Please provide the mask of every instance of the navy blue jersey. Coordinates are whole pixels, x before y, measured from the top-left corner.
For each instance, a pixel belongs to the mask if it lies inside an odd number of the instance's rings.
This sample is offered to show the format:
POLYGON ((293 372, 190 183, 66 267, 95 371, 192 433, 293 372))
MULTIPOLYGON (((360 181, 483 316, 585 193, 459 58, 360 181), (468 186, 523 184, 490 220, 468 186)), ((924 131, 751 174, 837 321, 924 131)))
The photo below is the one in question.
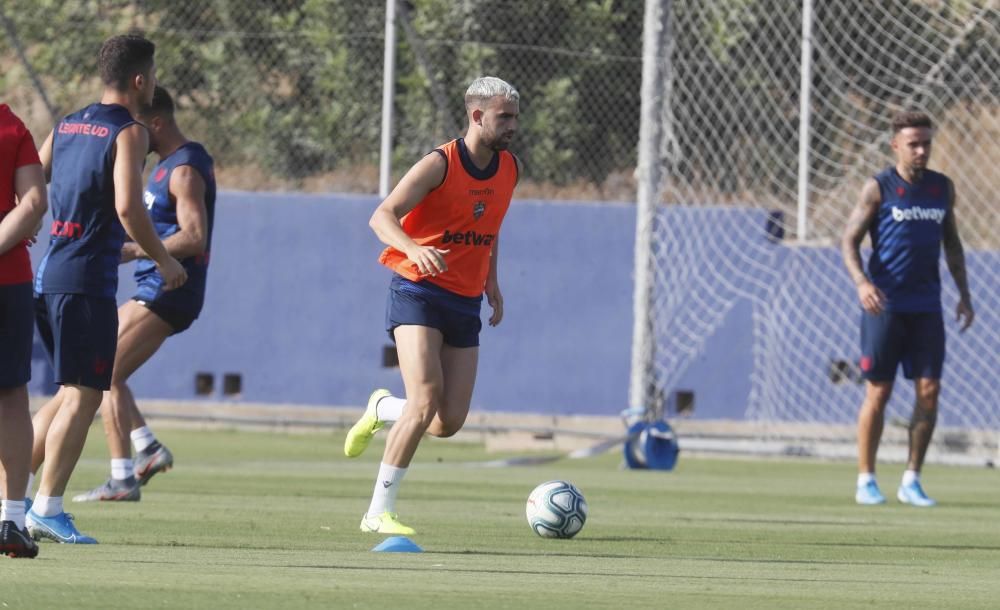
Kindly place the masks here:
POLYGON ((114 298, 117 290, 118 269, 125 232, 117 216, 113 178, 114 144, 120 131, 135 122, 128 110, 120 105, 98 104, 89 106, 60 120, 53 132, 51 176, 49 199, 52 218, 49 246, 35 276, 35 292, 40 293, 84 294, 97 297, 114 298))
POLYGON ((887 297, 886 310, 896 312, 932 312, 941 310, 939 262, 943 232, 943 223, 949 207, 949 183, 945 175, 925 169, 919 182, 910 184, 900 176, 893 166, 874 176, 880 188, 881 202, 876 219, 869 230, 873 252, 868 263, 869 278, 887 297))
POLYGON ((172 307, 188 310, 195 315, 200 311, 204 299, 208 264, 210 255, 216 193, 213 159, 201 144, 196 142, 187 142, 159 162, 153 169, 144 193, 144 200, 157 233, 163 240, 180 230, 177 217, 176 202, 170 195, 169 186, 172 173, 176 167, 189 165, 200 174, 205 184, 205 202, 207 217, 206 251, 201 255, 185 258, 181 262, 188 274, 188 280, 180 287, 166 294, 162 291, 163 280, 153 261, 148 259, 139 259, 134 276, 138 285, 136 298, 150 302, 155 301, 161 296, 169 295, 172 307))

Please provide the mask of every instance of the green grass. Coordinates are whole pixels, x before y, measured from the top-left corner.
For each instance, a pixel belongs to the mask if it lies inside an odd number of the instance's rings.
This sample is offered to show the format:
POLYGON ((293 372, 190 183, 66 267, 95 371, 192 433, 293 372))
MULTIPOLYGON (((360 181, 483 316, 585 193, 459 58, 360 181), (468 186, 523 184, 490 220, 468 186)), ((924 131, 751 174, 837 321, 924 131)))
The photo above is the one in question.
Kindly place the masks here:
MULTIPOLYGON (((476 445, 425 440, 402 489, 400 508, 405 521, 419 530, 413 539, 426 550, 421 554, 371 553, 381 538, 359 532, 359 519, 367 504, 382 446, 374 446, 358 461, 340 457, 342 435, 163 430, 160 435, 176 455, 177 468, 146 486, 141 503, 70 505, 81 530, 98 538, 102 544, 86 548, 44 543, 36 561, 0 559, 0 608, 163 608, 616 608, 996 608, 1000 603, 1000 478, 995 470, 930 467, 924 481, 942 505, 929 511, 901 506, 861 507, 853 505, 854 466, 846 463, 695 459, 682 455, 675 472, 621 471, 619 454, 526 467, 482 468, 472 464, 498 458, 476 445), (573 541, 545 540, 533 535, 524 519, 524 501, 535 484, 555 477, 571 480, 585 493, 592 512, 584 530, 573 541)), ((70 487, 70 495, 102 482, 107 472, 103 439, 95 428, 70 487)), ((884 491, 892 492, 901 469, 888 466, 880 472, 884 491)))

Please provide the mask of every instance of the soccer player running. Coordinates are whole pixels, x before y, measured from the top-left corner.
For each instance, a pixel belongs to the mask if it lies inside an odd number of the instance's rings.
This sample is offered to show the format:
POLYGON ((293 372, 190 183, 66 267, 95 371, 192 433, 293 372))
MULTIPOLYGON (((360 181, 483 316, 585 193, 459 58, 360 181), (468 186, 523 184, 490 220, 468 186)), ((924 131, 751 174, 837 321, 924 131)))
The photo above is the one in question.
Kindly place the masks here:
POLYGON ((465 102, 469 124, 465 137, 438 147, 413 166, 371 216, 370 226, 386 247, 379 260, 392 270, 385 325, 396 345, 406 398, 393 397, 386 389, 374 391, 364 414, 348 433, 344 453, 351 458, 363 453, 375 432, 393 421, 369 507, 359 526, 363 532, 410 535, 415 531, 399 521, 394 507, 401 482, 424 432, 440 437, 452 436, 461 429, 467 417, 477 370, 481 303, 484 292, 493 311, 488 323, 495 327, 503 319, 503 301, 498 281, 497 264, 500 227, 519 176, 519 160, 507 150, 518 127, 519 94, 511 85, 493 76, 476 79, 466 91, 465 102))
POLYGON ((104 90, 100 103, 92 104, 60 120, 40 149, 41 162, 50 181, 50 201, 53 218, 49 248, 35 276, 36 320, 40 336, 53 363, 56 382, 62 387, 34 421, 36 430, 45 430, 44 461, 38 493, 25 521, 34 538, 46 537, 62 543, 96 543, 93 538, 81 534, 63 508, 63 494, 86 441, 88 429, 110 384, 115 357, 118 322, 116 302, 118 267, 126 231, 155 262, 168 290, 182 285, 188 276, 180 263, 170 256, 158 237, 142 201, 142 169, 149 146, 148 130, 133 118, 143 105, 151 103, 155 85, 154 44, 138 34, 111 37, 101 46, 98 62, 104 90))
POLYGON ((160 157, 149 178, 143 197, 156 231, 170 255, 181 261, 189 279, 178 289, 165 291, 163 279, 149 255, 135 242, 125 242, 122 251, 122 263, 138 259, 135 274, 137 294, 118 309, 118 341, 110 388, 100 408, 111 458, 111 478, 96 489, 74 497, 73 501, 139 501, 141 488, 155 474, 173 466, 172 453, 155 438, 138 409, 127 383, 128 378, 155 353, 168 337, 186 330, 200 314, 204 299, 216 194, 213 159, 202 145, 185 137, 175 119, 175 105, 167 90, 157 85, 151 104, 142 108, 137 117, 148 128, 151 150, 160 157), (137 450, 134 465, 129 437, 137 450))
POLYGON ((858 417, 858 452, 859 472, 855 499, 858 504, 871 505, 886 502, 875 480, 876 456, 884 424, 885 408, 891 394, 898 366, 902 364, 904 375, 915 382, 916 401, 909 426, 909 461, 896 495, 900 502, 921 507, 933 506, 936 502, 927 496, 920 483, 920 473, 935 426, 945 350, 945 338, 938 264, 943 243, 946 262, 960 296, 955 312, 963 332, 973 323, 974 315, 967 279, 963 248, 957 227, 954 184, 944 175, 927 169, 933 137, 932 119, 920 112, 904 112, 893 118, 891 145, 897 162, 864 183, 858 204, 850 215, 842 239, 842 255, 862 306, 860 367, 866 382, 866 394, 858 417), (870 234, 872 250, 866 275, 858 248, 866 232, 870 234))
POLYGON ((25 498, 31 453, 32 427, 26 383, 30 380, 34 324, 31 281, 32 273, 27 244, 34 239, 47 207, 45 178, 32 136, 19 118, 5 105, 0 105, 0 498, 0 555, 30 558, 37 556, 38 548, 27 532, 25 520, 25 498))

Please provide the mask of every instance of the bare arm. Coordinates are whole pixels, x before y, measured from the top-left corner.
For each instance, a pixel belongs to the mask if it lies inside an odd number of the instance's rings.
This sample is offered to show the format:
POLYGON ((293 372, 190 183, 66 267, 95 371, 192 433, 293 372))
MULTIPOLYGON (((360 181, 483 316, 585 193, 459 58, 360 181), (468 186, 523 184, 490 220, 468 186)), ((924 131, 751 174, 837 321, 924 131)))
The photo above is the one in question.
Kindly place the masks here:
POLYGON ((156 264, 163 278, 165 287, 172 290, 186 282, 186 273, 181 265, 173 258, 167 252, 155 231, 151 220, 142 202, 142 171, 143 161, 148 150, 148 132, 140 125, 136 124, 125 128, 117 135, 114 167, 115 207, 120 221, 128 234, 156 264))
POLYGON ((955 213, 955 191, 954 186, 949 180, 949 206, 943 222, 943 241, 946 263, 961 297, 956 310, 956 319, 962 321, 961 331, 966 330, 972 323, 975 316, 971 301, 966 272, 964 249, 959 235, 955 213))
POLYGON ((493 242, 489 267, 488 275, 485 287, 485 294, 488 302, 492 309, 492 314, 489 320, 490 326, 496 326, 502 321, 504 313, 503 304, 503 297, 499 285, 498 275, 499 235, 498 233, 493 242))
MULTIPOLYGON (((490 326, 496 326, 502 321, 504 314, 504 303, 502 293, 499 286, 498 271, 499 249, 499 241, 500 235, 497 234, 492 246, 489 270, 485 288, 485 292, 487 300, 493 311, 489 321, 490 326)), ((512 154, 517 168, 517 181, 515 184, 519 183, 523 170, 523 165, 518 157, 512 154)))
MULTIPOLYGON (((208 218, 205 197, 206 186, 203 177, 196 169, 188 165, 180 165, 172 172, 168 188, 170 194, 176 199, 176 211, 179 230, 166 238, 162 242, 168 254, 178 259, 182 259, 203 254, 207 248, 208 218)), ((123 247, 123 263, 136 258, 150 258, 135 242, 128 242, 123 247)))
POLYGON ((417 245, 403 230, 400 219, 416 207, 426 195, 441 184, 447 170, 447 163, 443 157, 436 153, 430 153, 412 167, 383 202, 375 210, 369 222, 371 228, 382 242, 402 252, 416 264, 422 275, 435 275, 448 269, 443 257, 449 251, 417 245))
POLYGON ((863 308, 874 315, 880 313, 885 304, 885 298, 881 291, 871 283, 864 271, 860 251, 860 245, 876 216, 881 202, 881 197, 877 181, 870 178, 864 184, 857 204, 849 217, 841 239, 841 251, 844 264, 858 291, 859 300, 863 308))
POLYGON ((19 167, 15 173, 14 190, 17 197, 17 206, 0 220, 0 254, 5 253, 25 240, 33 238, 47 209, 46 183, 42 165, 34 164, 19 167))
POLYGON ((51 181, 52 159, 53 145, 54 131, 50 131, 38 152, 44 174, 44 179, 46 184, 51 181))

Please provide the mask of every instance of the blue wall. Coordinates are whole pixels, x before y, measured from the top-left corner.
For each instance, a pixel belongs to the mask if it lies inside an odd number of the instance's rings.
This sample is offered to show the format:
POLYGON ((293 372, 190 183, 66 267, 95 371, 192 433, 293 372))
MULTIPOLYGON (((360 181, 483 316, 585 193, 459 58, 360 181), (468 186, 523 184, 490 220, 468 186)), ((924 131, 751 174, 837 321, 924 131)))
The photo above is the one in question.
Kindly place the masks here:
MULTIPOLYGON (((224 192, 219 195, 207 298, 203 314, 188 331, 170 339, 149 363, 134 375, 130 385, 138 397, 193 399, 197 372, 215 374, 215 398, 226 399, 221 392, 223 375, 236 372, 242 376, 241 401, 329 405, 360 405, 375 386, 403 392, 397 369, 381 367, 383 346, 392 345, 384 328, 384 308, 390 272, 376 262, 381 246, 366 224, 377 201, 373 196, 270 194, 224 192)), ((625 205, 561 204, 521 201, 511 206, 501 237, 500 281, 505 301, 505 318, 498 328, 483 327, 480 366, 473 406, 487 409, 563 413, 616 413, 626 406, 631 327, 633 208, 625 205)), ((32 390, 36 393, 48 391, 51 377, 38 346, 32 390)), ((118 300, 130 298, 134 287, 130 264, 122 268, 118 300)), ((484 320, 491 312, 484 302, 484 320)))
MULTIPOLYGON (((268 403, 360 405, 375 386, 403 392, 397 369, 382 367, 383 348, 392 344, 384 330, 384 307, 390 273, 375 261, 381 247, 366 224, 377 200, 370 196, 222 192, 219 197, 207 301, 201 318, 186 332, 172 338, 131 380, 132 389, 139 398, 196 399, 195 374, 208 372, 216 381, 212 399, 268 403), (225 374, 240 374, 243 388, 238 396, 222 395, 225 374)), ((861 396, 858 384, 833 384, 825 380, 831 358, 857 361, 855 298, 834 248, 793 248, 769 241, 763 230, 768 214, 762 210, 672 206, 660 212, 684 265, 698 264, 702 267, 671 276, 670 253, 661 258, 669 289, 682 304, 666 318, 663 332, 687 353, 672 361, 672 389, 695 392, 697 418, 748 418, 754 385, 779 388, 773 396, 756 396, 758 406, 787 414, 815 400, 813 412, 837 422, 850 422, 861 396), (754 340, 754 326, 763 311, 781 318, 754 340), (833 331, 813 322, 823 318, 845 322, 833 331), (764 374, 776 374, 777 383, 759 384, 764 374), (718 317, 706 332, 703 327, 712 312, 718 317), (689 341, 680 335, 708 335, 689 341)), ((624 204, 514 201, 503 228, 500 253, 500 277, 506 316, 499 328, 484 327, 474 408, 558 414, 616 414, 627 405, 632 322, 634 206, 624 204)), ((959 339, 949 322, 949 360, 963 366, 945 386, 944 404, 969 395, 1000 402, 996 387, 979 387, 997 372, 978 353, 1000 354, 992 329, 1000 327, 1000 303, 974 285, 1000 265, 1000 253, 967 253, 982 330, 959 339)), ((51 392, 51 373, 37 345, 32 392, 51 392)), ((134 288, 131 265, 122 267, 119 300, 129 299, 134 288)), ((945 304, 955 302, 946 278, 945 304)), ((33 257, 42 256, 45 244, 37 245, 33 257)), ((980 423, 1000 425, 993 415, 980 423)), ((491 311, 484 302, 484 321, 491 311)))

